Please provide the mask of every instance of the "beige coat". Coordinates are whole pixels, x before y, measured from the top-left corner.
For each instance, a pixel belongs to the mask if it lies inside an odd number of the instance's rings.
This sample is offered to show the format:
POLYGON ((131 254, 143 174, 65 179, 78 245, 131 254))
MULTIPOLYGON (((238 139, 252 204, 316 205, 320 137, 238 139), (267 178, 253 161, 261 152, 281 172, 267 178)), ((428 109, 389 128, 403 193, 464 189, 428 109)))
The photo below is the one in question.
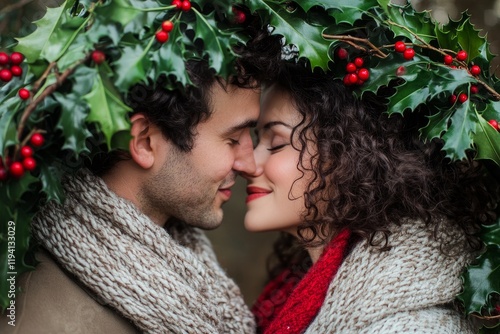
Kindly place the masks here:
POLYGON ((58 265, 45 251, 37 253, 37 258, 40 262, 35 271, 22 274, 18 282, 22 292, 17 294, 15 316, 15 327, 8 324, 9 319, 4 315, 0 315, 0 333, 31 334, 62 334, 66 333, 77 334, 116 334, 140 333, 128 320, 120 316, 113 310, 99 303, 64 271, 58 265))

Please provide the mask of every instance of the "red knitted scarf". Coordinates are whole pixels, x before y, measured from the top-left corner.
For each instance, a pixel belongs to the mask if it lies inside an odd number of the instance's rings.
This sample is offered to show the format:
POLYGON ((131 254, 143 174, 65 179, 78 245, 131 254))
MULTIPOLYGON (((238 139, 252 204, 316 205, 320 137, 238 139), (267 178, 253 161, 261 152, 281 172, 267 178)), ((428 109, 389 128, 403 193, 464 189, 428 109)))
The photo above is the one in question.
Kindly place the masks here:
POLYGON ((252 311, 256 317, 259 333, 269 334, 294 333, 303 333, 314 319, 322 305, 328 289, 343 260, 351 232, 343 229, 327 246, 318 260, 301 280, 301 275, 293 272, 289 269, 285 270, 268 284, 253 306, 252 311))

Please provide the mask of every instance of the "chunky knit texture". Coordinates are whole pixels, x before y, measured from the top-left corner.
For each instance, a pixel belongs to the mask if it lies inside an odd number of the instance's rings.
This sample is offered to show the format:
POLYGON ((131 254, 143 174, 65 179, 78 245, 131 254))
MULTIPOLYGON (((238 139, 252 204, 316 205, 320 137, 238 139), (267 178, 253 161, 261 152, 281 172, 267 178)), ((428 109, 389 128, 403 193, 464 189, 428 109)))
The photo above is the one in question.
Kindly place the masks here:
POLYGON ((208 240, 202 232, 192 228, 178 229, 168 232, 137 210, 135 206, 111 192, 100 178, 96 177, 86 170, 82 170, 78 174, 63 181, 67 198, 63 206, 51 201, 35 218, 32 225, 34 235, 47 250, 54 255, 61 265, 71 273, 99 298, 130 320, 140 329, 149 333, 254 333, 254 321, 240 294, 239 288, 226 275, 219 265, 208 240))
POLYGON ((330 286, 323 305, 314 321, 310 325, 305 333, 378 333, 382 334, 401 333, 474 333, 473 329, 458 311, 454 310, 451 304, 461 289, 460 275, 467 261, 471 259, 471 255, 466 249, 464 237, 455 227, 445 222, 441 222, 438 233, 439 241, 434 238, 434 226, 426 227, 424 223, 419 221, 409 221, 403 223, 401 227, 395 226, 390 227, 393 233, 388 240, 392 248, 388 251, 380 251, 364 242, 356 246, 345 259, 330 286), (441 250, 442 244, 449 245, 441 250))

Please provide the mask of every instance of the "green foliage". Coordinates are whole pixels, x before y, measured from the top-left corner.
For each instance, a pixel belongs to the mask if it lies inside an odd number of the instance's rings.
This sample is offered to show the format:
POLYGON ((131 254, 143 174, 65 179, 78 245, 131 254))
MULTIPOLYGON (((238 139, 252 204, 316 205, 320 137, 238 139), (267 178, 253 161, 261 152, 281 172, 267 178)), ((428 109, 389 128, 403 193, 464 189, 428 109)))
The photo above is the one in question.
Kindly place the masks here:
POLYGON ((310 63, 312 68, 319 67, 326 69, 328 65, 329 58, 324 56, 328 54, 329 42, 322 37, 323 27, 313 26, 306 21, 306 14, 301 8, 297 8, 292 11, 287 8, 282 6, 275 1, 268 1, 250 0, 249 5, 251 10, 255 11, 264 16, 264 21, 269 21, 271 25, 274 29, 273 33, 284 36, 287 43, 292 43, 298 47, 301 57, 307 58, 310 63))

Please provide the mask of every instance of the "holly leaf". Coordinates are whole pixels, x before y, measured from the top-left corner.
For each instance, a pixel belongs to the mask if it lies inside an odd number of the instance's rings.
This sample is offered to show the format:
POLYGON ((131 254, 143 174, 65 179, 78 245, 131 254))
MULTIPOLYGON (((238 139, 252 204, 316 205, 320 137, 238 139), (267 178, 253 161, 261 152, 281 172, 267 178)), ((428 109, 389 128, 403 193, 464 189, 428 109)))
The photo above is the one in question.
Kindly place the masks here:
POLYGON ((456 297, 463 302, 467 314, 475 313, 480 314, 483 308, 487 305, 489 298, 492 293, 500 293, 500 247, 497 245, 488 245, 485 252, 478 257, 473 265, 468 266, 466 271, 462 276, 464 287, 463 291, 456 297))
POLYGON ((115 69, 116 77, 116 86, 120 92, 125 93, 135 84, 140 82, 146 79, 146 69, 149 69, 151 65, 151 60, 148 53, 153 41, 151 38, 151 42, 145 47, 140 44, 126 45, 121 49, 121 56, 113 65, 115 69))
POLYGON ((310 62, 312 69, 319 67, 327 71, 329 59, 328 50, 330 43, 322 37, 323 27, 313 26, 306 22, 306 16, 302 8, 297 8, 292 14, 287 10, 285 6, 269 1, 249 0, 249 6, 252 11, 257 11, 263 16, 265 23, 268 19, 270 24, 274 29, 272 33, 278 35, 284 36, 287 43, 293 44, 297 46, 301 57, 306 57, 310 62))
POLYGON ((61 182, 61 169, 54 166, 49 165, 45 164, 40 164, 40 179, 42 183, 43 187, 43 191, 47 196, 47 201, 55 200, 59 203, 63 202, 65 197, 61 182))
MULTIPOLYGON (((456 28, 451 28, 451 23, 443 26, 437 25, 435 27, 435 32, 438 43, 441 48, 450 50, 454 50, 458 49, 458 40, 456 32, 456 28)), ((450 22, 454 22, 451 19, 450 22)))
POLYGON ((75 1, 66 1, 60 7, 52 8, 48 8, 44 17, 36 22, 37 28, 34 32, 27 36, 22 38, 18 38, 18 44, 15 48, 15 50, 24 54, 28 63, 34 63, 37 59, 42 58, 50 62, 57 61, 78 34, 86 24, 87 19, 82 17, 72 17, 69 10, 73 5, 75 1))
POLYGON ((145 27, 149 28, 154 19, 163 11, 153 11, 150 9, 161 7, 156 0, 112 0, 114 1, 109 1, 104 5, 99 6, 94 10, 96 17, 102 25, 106 26, 110 25, 112 26, 118 23, 123 27, 121 34, 130 32, 138 34, 145 27))
POLYGON ((76 158, 81 153, 90 152, 86 146, 86 140, 92 136, 92 135, 85 125, 85 121, 88 116, 88 104, 81 100, 81 95, 74 94, 65 94, 55 93, 54 95, 55 99, 59 102, 62 110, 56 129, 61 130, 64 138, 64 143, 61 149, 67 149, 71 151, 76 158))
POLYGON ((412 61, 403 60, 402 55, 391 53, 387 58, 382 60, 370 70, 370 79, 364 83, 363 89, 363 93, 370 92, 376 93, 381 86, 386 86, 393 80, 397 78, 402 79, 402 83, 395 87, 396 90, 393 95, 389 97, 388 110, 389 114, 398 113, 402 113, 407 109, 413 110, 419 105, 427 102, 443 94, 448 94, 450 95, 462 86, 477 81, 464 70, 455 69, 436 63, 432 63, 426 56, 416 55, 412 61))
POLYGON ((97 75, 91 92, 84 96, 83 99, 86 100, 90 108, 90 112, 87 118, 87 122, 96 122, 99 126, 105 137, 110 150, 112 147, 112 140, 114 135, 119 132, 128 130, 130 126, 127 120, 127 113, 132 110, 122 102, 120 94, 116 90, 105 73, 99 72, 99 75, 97 75))
POLYGON ((214 69, 221 77, 227 77, 230 72, 230 68, 235 57, 231 55, 231 49, 229 45, 229 35, 227 38, 223 38, 224 33, 218 28, 214 16, 214 12, 207 14, 202 14, 195 10, 194 12, 196 16, 195 39, 199 39, 203 40, 203 53, 209 56, 208 62, 210 67, 214 69))
POLYGON ((14 94, 10 94, 11 97, 7 99, 0 104, 0 156, 2 156, 4 151, 7 146, 13 145, 17 143, 17 128, 15 120, 15 117, 20 106, 22 102, 15 94, 14 90, 14 94))
POLYGON ((447 131, 450 117, 452 116, 454 110, 450 109, 446 111, 447 112, 442 111, 428 117, 429 121, 427 125, 419 130, 421 137, 429 141, 435 138, 441 138, 442 134, 447 131))
POLYGON ((492 127, 482 116, 476 115, 479 122, 477 125, 477 130, 472 138, 476 148, 477 152, 476 159, 487 159, 492 160, 500 166, 500 135, 497 130, 492 127))
POLYGON ((326 10, 332 9, 336 9, 342 11, 346 9, 357 9, 358 12, 367 11, 374 7, 377 3, 377 0, 338 0, 334 2, 328 2, 317 0, 304 0, 296 3, 307 13, 312 7, 317 6, 323 7, 326 10))
POLYGON ((175 25, 173 30, 169 34, 170 36, 168 42, 163 45, 156 51, 152 53, 152 72, 149 76, 153 78, 155 83, 162 74, 168 75, 172 75, 176 77, 176 81, 185 86, 191 83, 191 81, 187 73, 183 55, 185 51, 184 43, 182 42, 183 36, 179 25, 175 25))
POLYGON ((354 21, 360 20, 364 12, 367 12, 377 4, 377 0, 340 0, 329 3, 324 1, 312 0, 308 0, 297 2, 304 12, 308 12, 312 7, 319 6, 325 9, 331 16, 335 18, 335 24, 344 23, 354 25, 354 21))
POLYGON ((441 137, 444 141, 443 151, 446 151, 446 156, 453 160, 461 160, 466 158, 466 151, 472 148, 472 139, 473 135, 476 131, 476 127, 479 120, 468 99, 465 103, 458 105, 457 109, 450 119, 451 123, 446 133, 441 137))
POLYGON ((470 15, 464 12, 461 24, 457 30, 457 37, 460 47, 468 53, 468 59, 471 60, 481 55, 480 51, 484 49, 485 39, 479 36, 479 30, 476 30, 470 21, 470 15))
POLYGON ((480 235, 481 240, 486 244, 484 245, 493 246, 500 246, 500 220, 498 217, 494 224, 488 225, 482 225, 480 235))
POLYGON ((389 19, 386 23, 393 32, 395 36, 402 36, 407 38, 414 43, 418 44, 421 42, 414 36, 417 32, 420 39, 428 43, 436 39, 434 32, 435 26, 432 22, 428 11, 420 12, 416 12, 409 2, 405 6, 401 6, 393 4, 388 4, 382 8, 384 8, 389 19))

